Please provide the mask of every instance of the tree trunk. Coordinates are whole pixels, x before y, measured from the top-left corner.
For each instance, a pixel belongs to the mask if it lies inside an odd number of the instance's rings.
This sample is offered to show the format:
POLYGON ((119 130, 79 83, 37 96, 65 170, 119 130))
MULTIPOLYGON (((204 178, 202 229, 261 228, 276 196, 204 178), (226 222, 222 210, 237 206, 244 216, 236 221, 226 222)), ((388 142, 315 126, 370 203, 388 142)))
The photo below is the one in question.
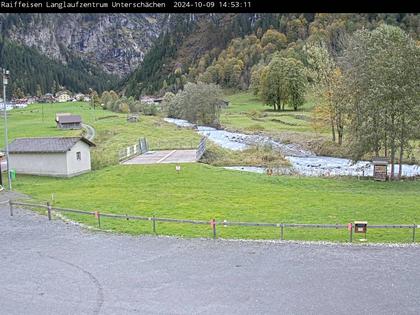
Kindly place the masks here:
POLYGON ((391 142, 391 172, 390 179, 393 180, 395 176, 394 172, 395 158, 395 141, 394 138, 391 142))
POLYGON ((400 143, 399 166, 398 177, 400 179, 401 179, 402 173, 402 164, 404 148, 404 136, 405 118, 403 113, 401 128, 400 143))
POLYGON ((388 142, 387 138, 387 134, 385 131, 384 138, 384 154, 386 158, 388 155, 388 149, 387 140, 388 142))
MULTIPOLYGON (((391 140, 391 174, 390 176, 392 181, 394 178, 395 174, 394 174, 395 156, 396 147, 395 142, 395 137, 392 137, 391 140)), ((395 118, 393 114, 391 117, 391 122, 392 130, 395 130, 395 118)))
POLYGON ((402 175, 402 164, 404 148, 403 147, 403 143, 401 143, 400 147, 399 164, 398 178, 401 179, 402 175))
POLYGON ((341 147, 342 144, 343 134, 342 128, 341 126, 339 130, 338 128, 338 143, 341 147))
POLYGON ((341 114, 338 114, 337 117, 337 121, 336 123, 337 127, 338 139, 338 143, 341 147, 342 144, 342 142, 343 136, 344 128, 342 124, 341 114))
POLYGON ((331 128, 332 136, 332 141, 335 142, 336 142, 336 137, 335 130, 334 119, 332 118, 332 114, 330 117, 331 128))
MULTIPOLYGON (((385 126, 384 131, 384 154, 386 158, 388 155, 388 145, 387 141, 388 141, 387 133, 387 129, 385 126)), ((386 120, 387 114, 387 110, 385 110, 385 121, 384 123, 386 127, 386 120)))

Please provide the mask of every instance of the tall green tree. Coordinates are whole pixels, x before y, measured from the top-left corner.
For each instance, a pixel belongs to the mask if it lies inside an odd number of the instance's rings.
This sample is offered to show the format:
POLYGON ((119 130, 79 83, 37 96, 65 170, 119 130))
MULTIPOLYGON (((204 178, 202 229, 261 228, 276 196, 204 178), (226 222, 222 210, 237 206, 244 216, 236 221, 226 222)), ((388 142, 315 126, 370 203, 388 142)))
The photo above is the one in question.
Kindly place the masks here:
POLYGON ((306 77, 303 64, 300 61, 293 58, 287 58, 276 56, 271 61, 266 68, 263 69, 261 73, 260 83, 261 85, 259 89, 264 102, 268 105, 273 106, 274 110, 284 110, 286 104, 291 105, 295 110, 303 104, 306 87, 306 77))
MULTIPOLYGON (((342 82, 342 76, 341 71, 336 62, 329 51, 325 42, 319 41, 320 42, 309 43, 304 47, 309 67, 314 84, 314 88, 318 98, 318 104, 315 106, 321 107, 314 111, 315 119, 319 119, 315 116, 319 113, 327 114, 331 132, 332 138, 335 143, 338 139, 338 144, 341 145, 343 140, 344 126, 346 107, 343 106, 345 97, 343 93, 347 89, 343 89, 342 82)), ((325 116, 320 118, 324 120, 325 116)))
POLYGON ((223 93, 219 86, 212 84, 207 84, 200 82, 196 83, 188 83, 184 86, 184 90, 178 92, 172 99, 169 105, 170 111, 168 114, 170 117, 181 118, 189 121, 193 123, 198 123, 213 126, 219 126, 220 109, 223 103, 223 93))
POLYGON ((382 25, 372 31, 362 30, 356 32, 345 54, 344 62, 347 84, 352 92, 351 125, 352 146, 355 159, 360 159, 364 154, 373 152, 377 155, 383 154, 391 159, 391 179, 396 177, 394 166, 399 158, 400 164, 398 172, 398 178, 402 173, 401 162, 405 154, 411 150, 411 142, 420 128, 420 91, 419 87, 420 69, 420 49, 413 39, 397 26, 382 25))
POLYGON ((306 76, 305 69, 303 65, 300 61, 293 58, 288 58, 289 62, 287 70, 287 78, 289 94, 289 102, 295 111, 299 109, 304 103, 304 99, 306 88, 306 76))

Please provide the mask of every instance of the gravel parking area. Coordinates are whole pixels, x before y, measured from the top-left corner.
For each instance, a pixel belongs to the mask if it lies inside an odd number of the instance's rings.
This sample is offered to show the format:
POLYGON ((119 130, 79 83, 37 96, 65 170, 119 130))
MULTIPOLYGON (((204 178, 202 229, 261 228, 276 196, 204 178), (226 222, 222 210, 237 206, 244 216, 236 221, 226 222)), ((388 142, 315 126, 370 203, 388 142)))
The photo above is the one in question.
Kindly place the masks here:
MULTIPOLYGON (((49 221, 45 217, 26 210, 16 209, 15 216, 10 217, 7 205, 0 205, 0 313, 5 314, 349 314, 420 314, 420 246, 363 246, 329 245, 280 242, 251 242, 195 239, 180 239, 168 237, 137 237, 88 231, 76 225, 58 220, 49 221)), ((9 198, 3 191, 0 195, 0 201, 9 198)))

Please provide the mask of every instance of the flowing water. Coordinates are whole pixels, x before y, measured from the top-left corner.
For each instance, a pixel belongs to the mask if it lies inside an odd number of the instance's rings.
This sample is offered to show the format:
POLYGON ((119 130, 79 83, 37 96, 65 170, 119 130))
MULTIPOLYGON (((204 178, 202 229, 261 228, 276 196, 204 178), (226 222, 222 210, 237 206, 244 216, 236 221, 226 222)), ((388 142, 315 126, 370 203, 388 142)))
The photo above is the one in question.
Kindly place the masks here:
MULTIPOLYGON (((323 156, 317 156, 313 152, 303 149, 299 144, 285 144, 272 140, 270 137, 258 135, 249 135, 240 133, 236 133, 205 126, 197 126, 185 120, 169 118, 165 118, 165 121, 184 127, 196 128, 199 134, 208 137, 209 140, 224 148, 232 150, 243 150, 256 145, 268 145, 283 155, 291 164, 293 168, 281 168, 276 171, 282 174, 290 174, 294 173, 309 176, 373 176, 373 164, 368 161, 361 161, 354 163, 348 159, 323 156)), ((402 167, 402 176, 411 176, 420 175, 420 166, 403 164, 402 167)), ((267 169, 260 167, 232 166, 234 167, 224 167, 228 169, 260 173, 264 173, 267 169)), ((399 165, 395 165, 395 171, 397 174, 399 165)), ((390 166, 387 171, 390 173, 390 166)))

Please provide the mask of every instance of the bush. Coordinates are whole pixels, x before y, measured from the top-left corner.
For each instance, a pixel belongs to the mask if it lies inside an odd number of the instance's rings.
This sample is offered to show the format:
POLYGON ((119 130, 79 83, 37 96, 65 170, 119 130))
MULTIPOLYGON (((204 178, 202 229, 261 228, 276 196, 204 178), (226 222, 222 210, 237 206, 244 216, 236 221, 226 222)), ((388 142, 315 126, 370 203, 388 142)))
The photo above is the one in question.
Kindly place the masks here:
POLYGON ((192 123, 202 124, 216 127, 219 126, 220 108, 223 101, 223 95, 221 89, 217 85, 198 82, 197 84, 193 83, 187 83, 182 91, 179 91, 170 102, 167 113, 169 117, 179 118, 187 120, 192 123))
POLYGON ((152 104, 148 104, 142 103, 141 111, 144 115, 151 116, 156 116, 158 113, 158 107, 156 105, 152 104))

